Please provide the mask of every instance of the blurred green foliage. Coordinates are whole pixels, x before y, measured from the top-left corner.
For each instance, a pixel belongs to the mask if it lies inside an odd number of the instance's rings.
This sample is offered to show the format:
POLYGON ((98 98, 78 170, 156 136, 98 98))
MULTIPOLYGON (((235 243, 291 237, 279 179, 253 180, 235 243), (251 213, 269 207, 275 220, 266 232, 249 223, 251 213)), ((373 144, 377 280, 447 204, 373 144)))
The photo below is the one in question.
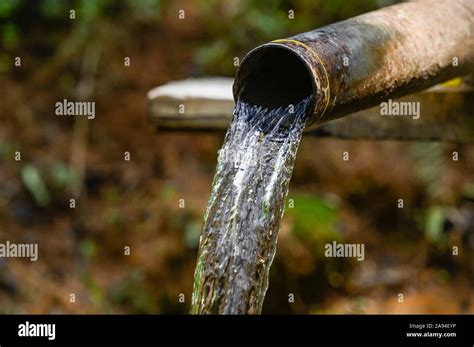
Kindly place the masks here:
POLYGON ((34 12, 37 16, 38 21, 54 18, 67 20, 69 14, 69 10, 73 9, 84 18, 89 18, 100 16, 107 16, 125 10, 130 17, 139 18, 148 18, 159 10, 162 0, 124 0, 120 1, 108 0, 42 0, 35 1, 21 0, 2 0, 0 3, 0 18, 10 19, 15 18, 24 13, 34 12))
POLYGON ((0 18, 7 18, 11 16, 15 10, 16 9, 20 7, 22 0, 4 0, 0 2, 0 18))
POLYGON ((467 184, 464 189, 464 195, 466 198, 474 200, 474 182, 471 182, 467 184))
POLYGON ((40 206, 44 206, 48 204, 51 199, 50 194, 39 170, 35 166, 29 165, 25 165, 21 171, 21 175, 22 181, 25 186, 32 195, 36 203, 40 206))
POLYGON ((141 269, 137 269, 131 268, 126 271, 126 275, 110 289, 111 302, 120 305, 125 305, 133 309, 133 312, 147 314, 156 313, 157 308, 156 303, 152 295, 147 292, 143 287, 143 282, 145 278, 145 275, 141 269))
POLYGON ((311 195, 298 195, 294 197, 294 208, 286 208, 285 215, 293 220, 293 233, 299 238, 314 245, 316 251, 321 255, 325 251, 320 245, 330 241, 342 242, 342 236, 338 227, 339 218, 337 206, 332 201, 311 195))
POLYGON ((106 24, 115 34, 110 37, 128 36, 130 28, 144 21, 157 26, 162 2, 161 0, 141 0, 137 1, 127 0, 118 1, 108 0, 40 0, 36 1, 18 0, 0 0, 0 71, 7 71, 13 68, 11 62, 14 57, 26 51, 30 55, 35 56, 44 60, 57 52, 69 56, 84 52, 84 42, 96 38, 106 24), (71 10, 74 10, 74 23, 70 20, 71 10))
POLYGON ((202 221, 200 219, 198 220, 187 223, 185 227, 184 240, 186 247, 190 249, 197 249, 200 240, 201 232, 202 221))
POLYGON ((438 206, 433 206, 427 210, 426 217, 426 225, 425 230, 427 239, 433 243, 438 244, 442 244, 446 242, 446 236, 447 235, 443 234, 444 214, 442 207, 438 206))
POLYGON ((260 1, 252 0, 232 1, 210 0, 199 0, 199 5, 206 18, 206 25, 204 29, 214 39, 197 49, 195 56, 196 63, 211 73, 217 73, 233 75, 235 68, 233 61, 234 56, 241 58, 248 50, 259 44, 276 39, 315 29, 319 27, 376 9, 377 5, 377 0, 360 0, 356 2, 343 0, 272 0, 260 1))
MULTIPOLYGON (((341 0, 268 0, 264 1, 248 0, 202 0, 188 1, 154 0, 39 0, 34 2, 25 0, 1 0, 0 5, 0 30, 2 50, 11 53, 21 47, 39 45, 28 41, 32 33, 42 34, 40 40, 56 49, 64 43, 64 34, 70 30, 80 30, 81 25, 70 25, 69 12, 73 8, 76 13, 76 23, 86 23, 91 26, 97 26, 105 22, 112 24, 111 29, 120 35, 110 35, 110 37, 129 35, 137 25, 146 24, 155 28, 177 20, 174 11, 181 9, 198 14, 195 21, 179 23, 179 26, 194 27, 201 34, 200 38, 190 44, 194 49, 194 63, 200 73, 233 75, 235 69, 233 57, 242 57, 249 49, 263 42, 314 29, 321 26, 378 8, 376 0, 360 0, 356 2, 341 0)), ((3 54, 0 58, 0 68, 5 71, 7 58, 3 54)), ((80 42, 74 42, 73 46, 80 50, 80 42)))
POLYGON ((63 190, 67 189, 74 180, 76 176, 74 172, 71 167, 62 162, 58 161, 54 161, 51 165, 48 166, 48 184, 52 189, 56 190, 63 190))
POLYGON ((418 179, 422 182, 430 196, 436 199, 441 196, 445 187, 441 184, 442 182, 441 178, 446 167, 446 158, 445 160, 443 145, 440 143, 432 142, 434 143, 416 143, 410 146, 410 154, 413 159, 415 171, 418 179))
POLYGON ((64 162, 54 161, 52 163, 40 168, 32 164, 28 164, 22 167, 21 172, 21 179, 23 184, 30 193, 38 206, 47 206, 58 194, 66 192, 75 176, 74 172, 64 162))
POLYGON ((14 156, 15 152, 20 146, 18 143, 6 142, 2 142, 4 143, 0 143, 0 159, 3 160, 7 160, 12 157, 14 156))

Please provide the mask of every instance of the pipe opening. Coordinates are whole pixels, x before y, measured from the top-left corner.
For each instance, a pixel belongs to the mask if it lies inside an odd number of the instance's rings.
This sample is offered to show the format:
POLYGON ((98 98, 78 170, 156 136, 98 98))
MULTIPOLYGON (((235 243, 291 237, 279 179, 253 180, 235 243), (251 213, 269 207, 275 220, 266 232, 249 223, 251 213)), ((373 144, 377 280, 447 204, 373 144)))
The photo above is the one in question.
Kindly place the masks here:
POLYGON ((243 61, 238 74, 238 79, 237 96, 243 101, 252 104, 271 108, 275 108, 292 104, 296 104, 307 97, 314 94, 310 74, 304 62, 294 53, 285 48, 264 46, 249 54, 245 60, 243 61))

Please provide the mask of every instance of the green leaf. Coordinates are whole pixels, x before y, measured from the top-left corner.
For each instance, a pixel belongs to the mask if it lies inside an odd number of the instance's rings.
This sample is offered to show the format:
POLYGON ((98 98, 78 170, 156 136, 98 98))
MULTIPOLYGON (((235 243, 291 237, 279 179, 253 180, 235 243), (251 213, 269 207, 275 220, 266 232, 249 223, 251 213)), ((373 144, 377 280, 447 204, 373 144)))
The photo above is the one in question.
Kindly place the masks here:
POLYGON ((444 221, 442 208, 438 206, 434 206, 429 209, 427 213, 426 224, 426 232, 427 238, 431 241, 436 243, 440 241, 442 237, 443 219, 444 221))
POLYGON ((40 8, 39 6, 40 13, 46 17, 51 17, 49 18, 57 17, 66 16, 66 7, 67 3, 61 0, 44 0, 40 2, 40 8))
POLYGON ((42 178, 40 173, 37 168, 31 165, 25 165, 21 171, 21 175, 22 181, 25 186, 28 190, 33 196, 35 200, 38 205, 43 206, 47 205, 50 201, 50 195, 46 186, 42 178))
POLYGON ((293 220, 293 232, 296 236, 309 242, 315 246, 318 251, 322 249, 320 245, 330 240, 340 241, 342 238, 338 227, 339 217, 337 208, 333 202, 326 199, 310 195, 298 195, 293 198, 294 202, 294 208, 285 208, 287 216, 293 220))
POLYGON ((4 25, 2 35, 3 45, 7 50, 9 49, 13 49, 17 47, 19 43, 19 35, 17 27, 13 22, 9 22, 4 25))
POLYGON ((20 6, 21 2, 21 0, 1 0, 0 3, 0 18, 6 18, 11 17, 14 11, 20 6))

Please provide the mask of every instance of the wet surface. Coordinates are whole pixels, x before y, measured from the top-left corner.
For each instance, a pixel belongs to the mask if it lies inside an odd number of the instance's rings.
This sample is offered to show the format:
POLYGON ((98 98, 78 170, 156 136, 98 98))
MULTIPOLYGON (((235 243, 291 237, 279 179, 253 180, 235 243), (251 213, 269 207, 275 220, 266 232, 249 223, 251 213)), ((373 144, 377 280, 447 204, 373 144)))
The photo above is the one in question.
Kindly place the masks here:
POLYGON ((206 314, 256 314, 261 312, 265 293, 268 286, 268 273, 276 250, 277 238, 284 209, 284 202, 286 197, 298 146, 305 126, 306 114, 310 101, 309 97, 297 104, 275 109, 268 109, 241 102, 237 103, 233 119, 219 154, 217 169, 206 213, 200 244, 200 250, 195 275, 192 312, 206 314))

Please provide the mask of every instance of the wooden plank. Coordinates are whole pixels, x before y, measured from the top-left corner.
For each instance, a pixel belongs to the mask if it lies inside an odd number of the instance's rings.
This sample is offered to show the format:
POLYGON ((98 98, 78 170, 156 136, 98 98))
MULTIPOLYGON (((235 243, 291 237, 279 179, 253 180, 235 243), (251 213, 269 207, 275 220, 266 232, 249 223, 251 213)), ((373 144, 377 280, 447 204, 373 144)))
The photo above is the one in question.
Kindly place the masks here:
MULTIPOLYGON (((420 93, 412 94, 393 101, 400 102, 419 102, 420 112, 419 117, 406 115, 381 115, 381 106, 375 107, 352 114, 346 117, 330 121, 308 131, 307 135, 355 140, 407 140, 438 141, 458 143, 474 143, 474 137, 474 92, 472 88, 466 85, 458 83, 448 83, 447 86, 440 85, 420 93)), ((173 82, 151 90, 148 95, 149 115, 158 131, 225 131, 230 123, 234 106, 232 91, 233 78, 212 78, 192 79, 173 82)))

